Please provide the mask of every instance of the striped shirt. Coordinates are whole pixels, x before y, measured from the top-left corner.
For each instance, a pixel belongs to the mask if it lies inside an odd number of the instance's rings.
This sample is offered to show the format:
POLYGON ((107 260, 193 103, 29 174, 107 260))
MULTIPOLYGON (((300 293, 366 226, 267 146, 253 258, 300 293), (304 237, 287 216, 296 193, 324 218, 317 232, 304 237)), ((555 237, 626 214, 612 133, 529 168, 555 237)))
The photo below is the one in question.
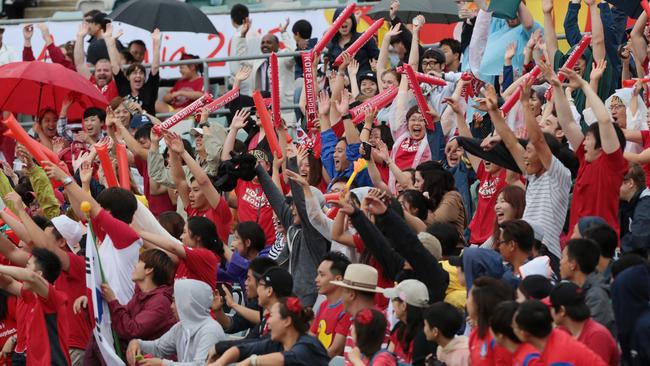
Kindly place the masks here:
POLYGON ((560 161, 553 155, 549 169, 540 176, 531 175, 527 175, 528 185, 526 191, 526 207, 523 215, 523 219, 530 223, 534 223, 539 225, 544 228, 544 233, 542 242, 557 258, 561 258, 560 239, 561 231, 565 223, 569 201, 569 195, 571 184, 571 174, 568 168, 564 167, 560 161))

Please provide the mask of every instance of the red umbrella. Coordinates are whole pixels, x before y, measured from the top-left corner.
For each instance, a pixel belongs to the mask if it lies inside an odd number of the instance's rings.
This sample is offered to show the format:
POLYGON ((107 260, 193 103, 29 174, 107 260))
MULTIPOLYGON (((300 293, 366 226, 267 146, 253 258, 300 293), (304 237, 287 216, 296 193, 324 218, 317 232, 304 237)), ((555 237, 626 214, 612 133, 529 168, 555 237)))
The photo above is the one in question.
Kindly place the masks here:
POLYGON ((85 109, 91 107, 106 108, 108 102, 98 89, 87 79, 80 74, 58 64, 35 61, 28 62, 15 62, 0 66, 0 111, 6 111, 31 115, 37 115, 45 109, 52 109, 58 113, 65 97, 74 92, 76 102, 69 108, 68 119, 80 119, 85 109))

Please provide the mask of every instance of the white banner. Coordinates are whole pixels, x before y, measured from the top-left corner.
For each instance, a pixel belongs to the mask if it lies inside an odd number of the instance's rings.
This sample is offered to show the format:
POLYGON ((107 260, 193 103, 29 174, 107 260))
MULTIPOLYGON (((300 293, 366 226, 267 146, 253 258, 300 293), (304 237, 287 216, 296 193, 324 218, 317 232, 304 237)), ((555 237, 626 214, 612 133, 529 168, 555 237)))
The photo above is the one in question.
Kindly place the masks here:
MULTIPOLYGON (((163 39, 161 53, 161 62, 180 60, 182 53, 197 55, 202 58, 224 57, 234 55, 235 50, 231 43, 232 38, 235 33, 229 14, 208 15, 218 31, 217 35, 200 34, 181 32, 163 33, 163 39)), ((252 27, 249 33, 256 33, 260 34, 273 33, 279 37, 279 25, 289 18, 290 22, 287 31, 291 34, 292 24, 301 19, 309 20, 313 28, 312 37, 320 37, 329 26, 326 14, 331 18, 331 10, 310 10, 308 11, 291 11, 256 13, 251 13, 252 27)), ((81 21, 67 21, 63 22, 46 22, 57 45, 76 39, 76 34, 81 21)), ((144 30, 122 23, 116 22, 114 26, 114 32, 121 29, 125 32, 119 39, 125 46, 132 40, 140 39, 147 44, 148 52, 145 62, 149 60, 152 45, 150 33, 144 30)), ((22 56, 23 42, 22 25, 5 25, 4 42, 10 45, 22 56)), ((37 59, 43 60, 47 58, 44 48, 45 44, 36 26, 32 40, 33 53, 37 59)), ((210 64, 209 77, 229 76, 229 68, 224 62, 210 64)), ((180 74, 176 66, 163 68, 161 74, 162 78, 179 78, 180 74)), ((262 53, 258 48, 249 51, 262 53)))

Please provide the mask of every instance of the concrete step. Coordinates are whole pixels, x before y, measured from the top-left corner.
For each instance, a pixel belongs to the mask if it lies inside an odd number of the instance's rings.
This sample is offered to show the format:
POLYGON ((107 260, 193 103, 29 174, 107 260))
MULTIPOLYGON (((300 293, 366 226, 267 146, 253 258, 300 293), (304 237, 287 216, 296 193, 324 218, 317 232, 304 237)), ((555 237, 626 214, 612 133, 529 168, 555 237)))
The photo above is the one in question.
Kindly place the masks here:
POLYGON ((42 6, 30 8, 25 8, 25 18, 50 18, 55 12, 60 11, 76 11, 74 4, 71 6, 42 6))
POLYGON ((77 2, 76 0, 42 0, 38 1, 38 7, 75 7, 77 2))

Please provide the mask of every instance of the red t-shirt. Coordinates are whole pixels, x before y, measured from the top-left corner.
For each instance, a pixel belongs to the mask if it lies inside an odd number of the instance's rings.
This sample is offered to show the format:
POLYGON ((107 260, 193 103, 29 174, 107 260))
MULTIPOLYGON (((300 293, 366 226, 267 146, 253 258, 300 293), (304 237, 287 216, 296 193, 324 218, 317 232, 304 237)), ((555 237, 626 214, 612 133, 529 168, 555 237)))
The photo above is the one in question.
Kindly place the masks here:
POLYGON ((209 250, 204 248, 195 248, 185 247, 186 258, 180 260, 176 270, 175 279, 193 279, 205 282, 210 285, 213 290, 215 290, 217 278, 217 271, 220 259, 216 254, 209 250))
POLYGON ((540 359, 541 355, 539 351, 529 343, 522 343, 512 355, 512 366, 542 366, 540 359))
POLYGON ((94 75, 91 75, 90 80, 90 81, 106 98, 109 103, 115 98, 119 96, 119 95, 116 84, 114 79, 111 80, 108 84, 101 88, 96 84, 96 80, 94 75))
POLYGON ((542 353, 541 359, 542 365, 562 365, 585 366, 606 366, 607 364, 595 353, 584 344, 574 339, 571 335, 564 331, 556 328, 551 333, 547 339, 546 344, 542 353))
POLYGON ((336 334, 347 335, 350 324, 350 317, 346 315, 345 309, 341 300, 334 304, 330 304, 326 299, 321 304, 312 324, 310 330, 319 340, 327 350, 331 346, 336 334))
POLYGON ((390 341, 394 346, 393 354, 402 362, 410 364, 412 361, 414 341, 412 339, 408 346, 408 349, 405 350, 402 345, 401 339, 398 336, 398 327, 392 333, 390 337, 390 341))
MULTIPOLYGON (((413 163, 415 159, 421 142, 426 143, 428 142, 421 140, 415 140, 409 137, 408 137, 403 140, 399 146, 393 146, 393 149, 397 149, 394 160, 395 163, 401 170, 413 168, 413 163)), ((422 161, 430 160, 430 151, 427 145, 422 161), (424 158, 428 155, 428 159, 424 158), (429 152, 427 155, 427 150, 429 152)))
POLYGON ((81 296, 87 295, 85 264, 85 259, 73 253, 67 252, 70 264, 68 271, 62 271, 54 285, 56 289, 66 294, 69 300, 68 301, 65 314, 69 327, 68 339, 67 343, 70 348, 85 349, 91 337, 93 327, 89 311, 89 307, 76 314, 73 311, 73 304, 76 299, 81 296))
POLYGON ((510 365, 512 362, 512 354, 506 349, 496 344, 495 340, 493 339, 490 331, 488 330, 484 338, 479 338, 478 333, 478 328, 474 328, 470 334, 469 341, 470 363, 473 366, 493 366, 510 365))
POLYGON ((213 222, 216 226, 218 235, 222 242, 227 243, 230 234, 232 221, 232 214, 228 205, 222 195, 218 205, 216 208, 212 208, 202 211, 189 207, 185 207, 188 217, 197 216, 204 217, 213 222))
POLYGON ((477 169, 477 177, 480 181, 478 189, 478 202, 476 211, 470 223, 469 228, 471 232, 470 244, 483 244, 492 235, 493 231, 494 223, 496 216, 494 209, 499 192, 507 185, 506 177, 507 173, 506 169, 502 169, 495 175, 488 173, 485 169, 484 163, 482 161, 477 169))
MULTIPOLYGON (((8 339, 12 336, 16 334, 16 306, 17 300, 15 296, 7 296, 7 308, 6 313, 4 317, 0 322, 0 344, 4 345, 8 339)), ((0 365, 6 365, 10 366, 11 362, 10 357, 4 359, 0 361, 0 365)))
POLYGON ((175 209, 168 194, 164 193, 159 195, 151 195, 150 190, 150 180, 148 170, 147 160, 141 158, 136 156, 134 160, 135 167, 143 178, 144 182, 144 194, 148 202, 148 208, 157 219, 161 213, 168 211, 175 211, 175 209))
POLYGON ((247 221, 252 221, 258 223, 262 228, 265 234, 267 247, 275 242, 275 229, 273 223, 273 210, 269 202, 264 193, 261 185, 252 181, 239 180, 235 189, 235 193, 237 197, 237 209, 238 217, 240 222, 247 221))
POLYGON ((68 300, 65 294, 49 284, 48 297, 44 298, 28 290, 22 289, 20 295, 24 301, 30 308, 27 317, 27 338, 28 348, 27 366, 46 366, 70 364, 67 341, 69 325, 65 321, 65 314, 68 300))
MULTIPOLYGON (((202 77, 198 77, 192 81, 184 79, 179 79, 174 85, 169 93, 182 90, 192 91, 196 91, 198 92, 203 91, 204 81, 202 77)), ((170 105, 176 109, 184 108, 194 101, 184 96, 176 96, 172 101, 170 105)))
MULTIPOLYGON (((640 131, 642 136, 642 142, 643 148, 644 150, 650 148, 650 131, 640 131)), ((642 167, 645 173, 646 177, 646 186, 650 188, 650 164, 643 164, 642 167)))
POLYGON ((577 339, 579 341, 584 344, 594 352, 601 357, 601 359, 611 366, 615 366, 619 365, 620 355, 618 347, 616 342, 607 328, 591 318, 584 324, 582 331, 577 339))
POLYGON ((619 233, 620 227, 618 218, 620 187, 628 168, 628 162, 624 159, 622 148, 610 154, 603 153, 592 163, 586 162, 584 147, 580 146, 575 152, 580 164, 578 173, 573 190, 573 196, 570 209, 570 223, 568 236, 571 237, 575 225, 579 219, 585 216, 600 216, 619 233))
MULTIPOLYGON (((390 279, 385 277, 383 273, 383 268, 377 260, 372 256, 371 256, 368 264, 376 269, 378 273, 378 282, 377 286, 383 288, 390 288, 394 287, 394 282, 390 279)), ((376 293, 375 296, 375 302, 380 309, 386 309, 388 305, 388 299, 381 293, 376 293)), ((365 245, 363 241, 359 235, 353 235, 353 239, 356 249, 358 253, 362 253, 365 249, 365 245)))

